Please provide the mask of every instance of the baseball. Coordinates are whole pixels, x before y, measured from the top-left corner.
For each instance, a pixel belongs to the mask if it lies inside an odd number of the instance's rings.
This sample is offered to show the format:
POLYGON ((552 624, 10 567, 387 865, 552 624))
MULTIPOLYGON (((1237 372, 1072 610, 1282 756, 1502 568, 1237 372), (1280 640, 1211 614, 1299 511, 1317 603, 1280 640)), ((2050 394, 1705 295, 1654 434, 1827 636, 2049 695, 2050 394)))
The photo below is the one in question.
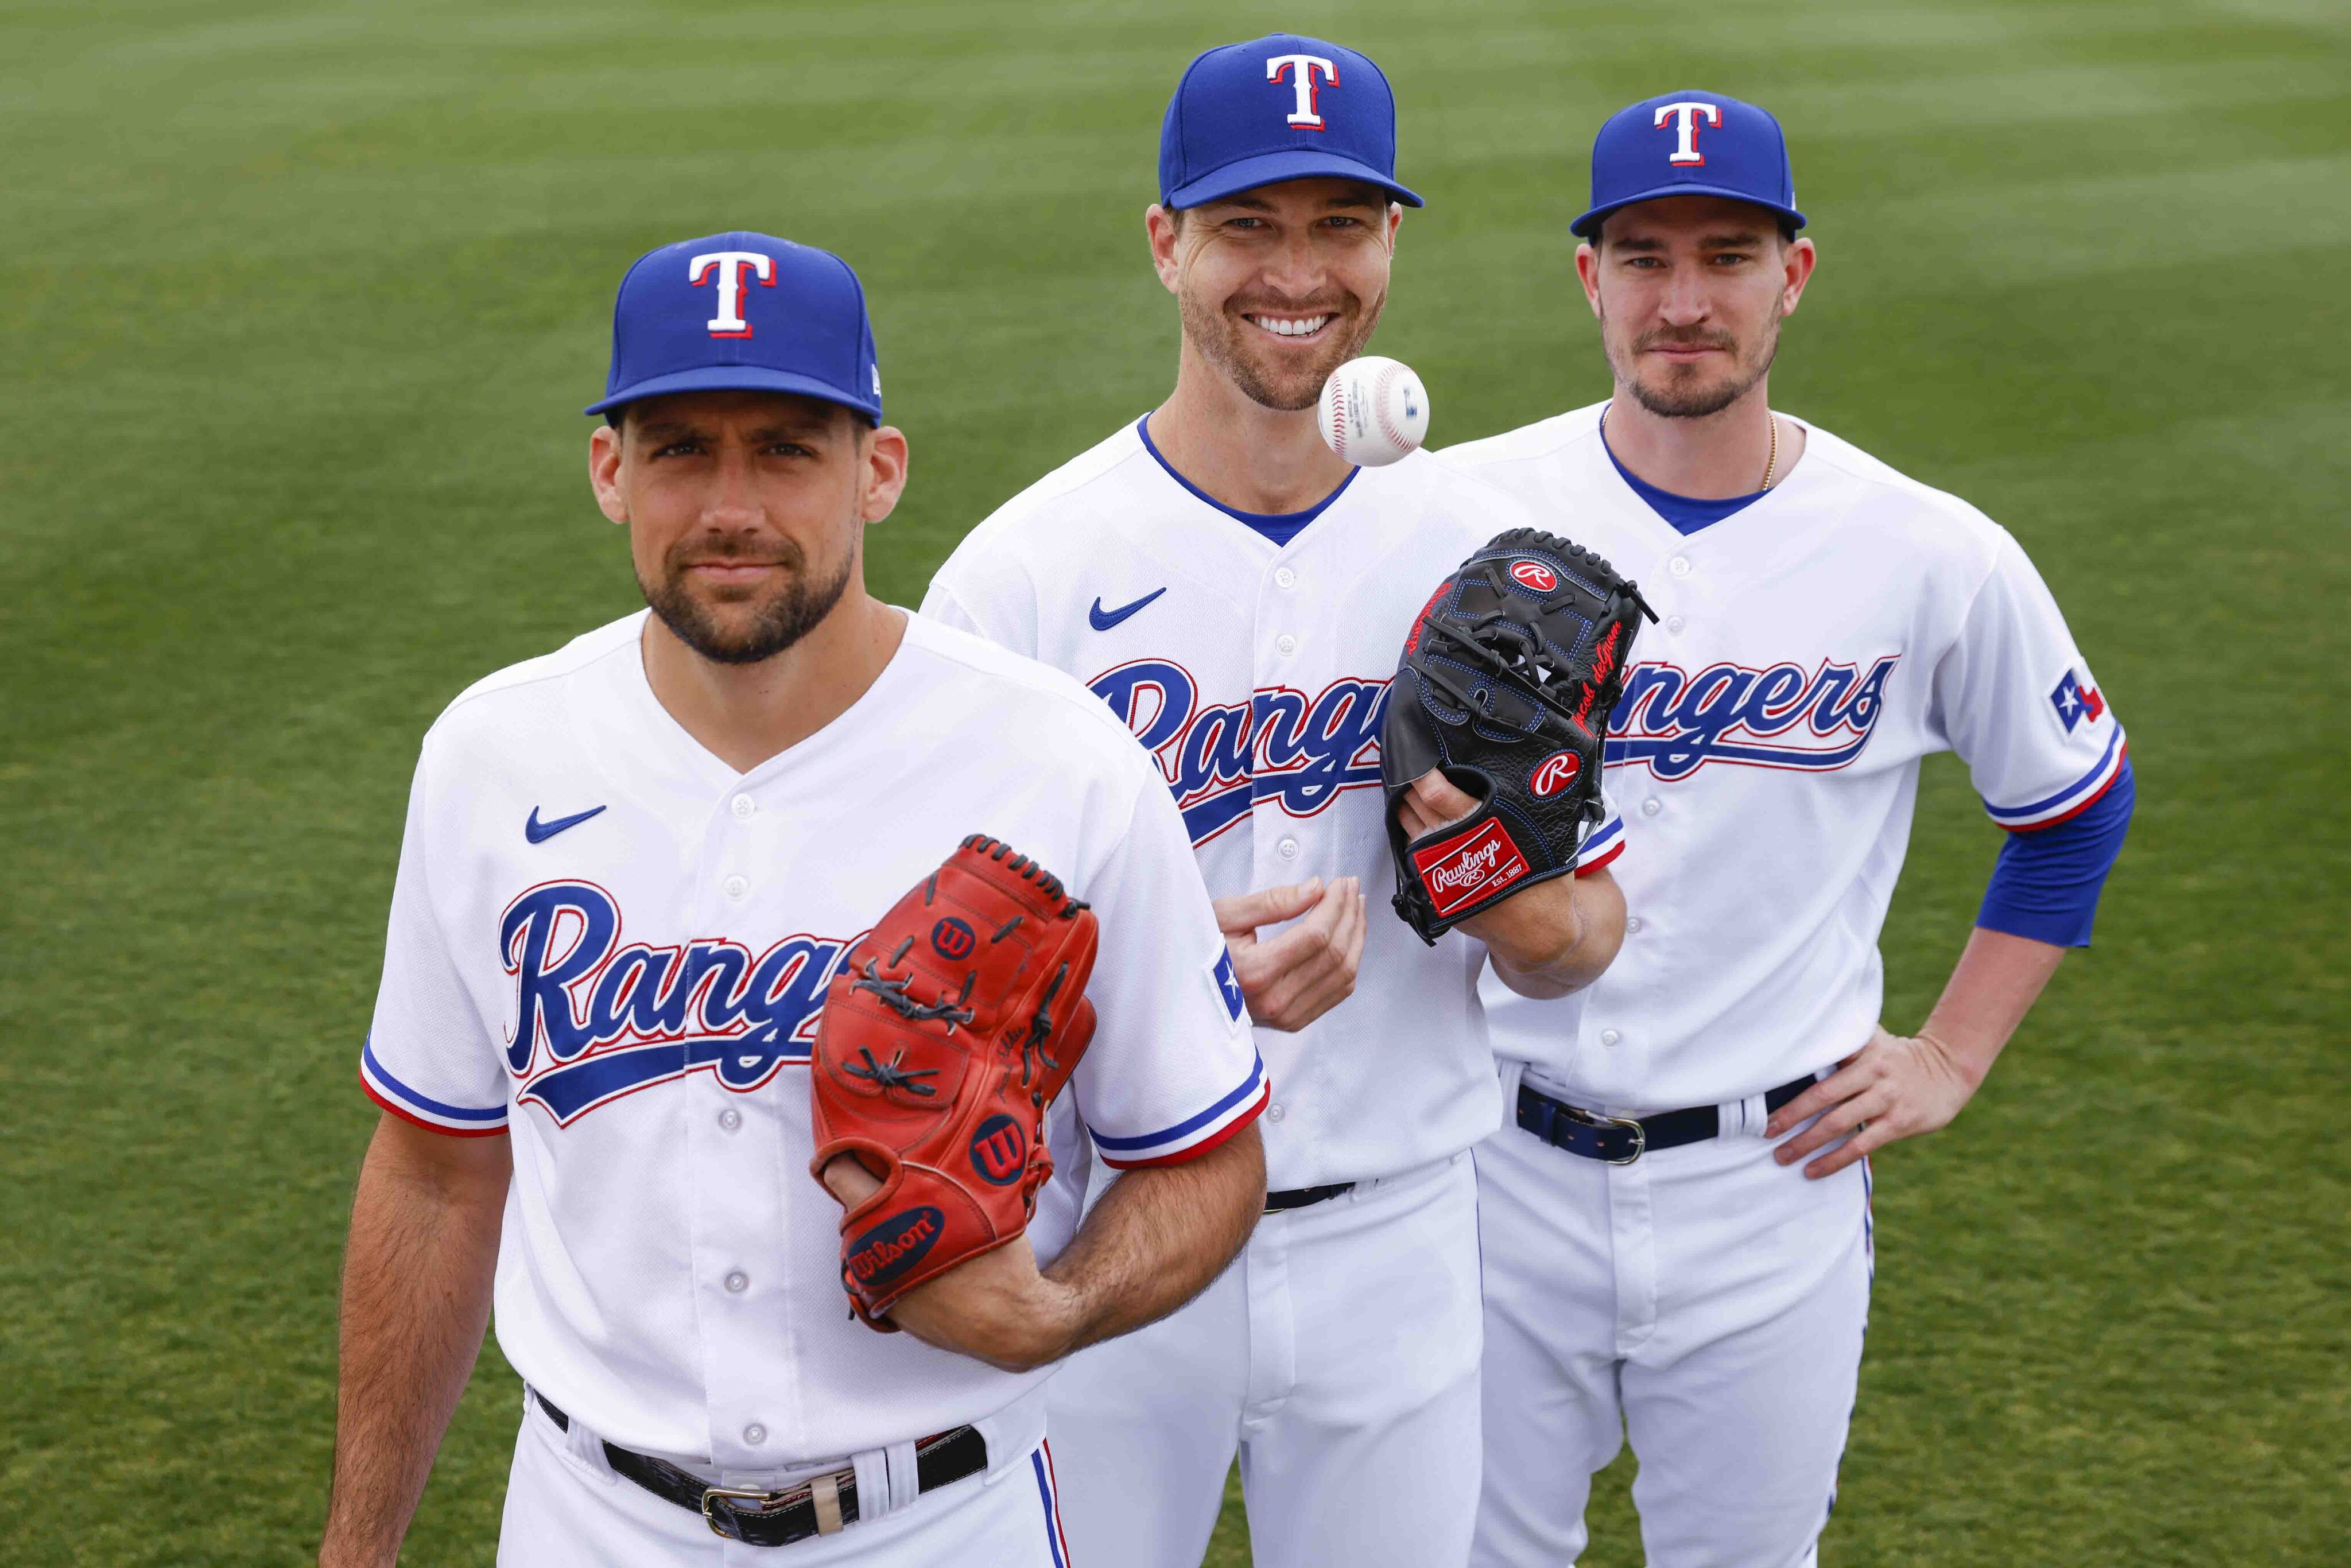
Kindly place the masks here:
POLYGON ((1318 423, 1325 443, 1343 459, 1369 467, 1394 464, 1421 446, 1428 428, 1429 400, 1416 373, 1400 361, 1380 357, 1362 357, 1340 366, 1326 382, 1318 402, 1318 423))

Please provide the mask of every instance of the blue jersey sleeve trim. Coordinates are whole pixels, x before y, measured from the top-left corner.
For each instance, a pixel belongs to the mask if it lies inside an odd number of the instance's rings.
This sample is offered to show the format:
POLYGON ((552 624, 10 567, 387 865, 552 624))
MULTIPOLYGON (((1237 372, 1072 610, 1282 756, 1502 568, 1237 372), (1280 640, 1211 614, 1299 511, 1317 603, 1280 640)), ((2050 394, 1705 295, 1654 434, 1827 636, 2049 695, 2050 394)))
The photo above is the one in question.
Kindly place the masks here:
POLYGON ((506 1121, 509 1109, 504 1104, 489 1109, 475 1109, 450 1105, 433 1099, 403 1083, 386 1070, 373 1052, 371 1037, 363 1041, 362 1062, 369 1077, 389 1092, 413 1108, 438 1117, 463 1123, 493 1124, 506 1121))
POLYGON ((2135 806, 2135 779, 2126 758, 2111 782, 2093 803, 2065 821, 2038 831, 2011 833, 1999 854, 1977 921, 1979 926, 2062 946, 2088 946, 2096 908, 2105 883, 2119 854, 2135 806))
POLYGON ((2125 734, 2117 725, 2097 763, 2072 784, 2039 800, 2017 807, 1997 807, 1986 801, 1986 810, 1995 821, 2007 827, 2027 827, 2039 825, 2030 820, 2061 815, 2085 802, 2077 800, 2094 788, 2104 789, 2110 780, 2106 778, 2121 759, 2125 734))
POLYGON ((1167 1129, 1136 1137, 1112 1137, 1093 1131, 1094 1143, 1107 1154, 1126 1154, 1172 1143, 1215 1122, 1256 1092, 1264 1080, 1262 1059, 1253 1055, 1251 1072, 1240 1085, 1207 1109, 1167 1129))

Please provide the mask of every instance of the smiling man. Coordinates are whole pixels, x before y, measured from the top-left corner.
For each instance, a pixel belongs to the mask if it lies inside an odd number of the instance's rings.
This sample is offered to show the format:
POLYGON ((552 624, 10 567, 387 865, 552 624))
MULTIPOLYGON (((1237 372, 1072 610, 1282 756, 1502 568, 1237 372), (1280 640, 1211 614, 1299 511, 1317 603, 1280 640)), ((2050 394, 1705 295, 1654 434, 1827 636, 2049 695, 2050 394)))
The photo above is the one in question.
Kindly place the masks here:
MULTIPOLYGON (((862 578, 866 528, 890 516, 907 477, 907 440, 885 423, 862 289, 839 257, 768 235, 736 232, 653 250, 622 281, 588 476, 604 516, 624 528, 648 609, 476 684, 433 726, 415 775, 362 1082, 382 1112, 360 1176, 345 1270, 336 1460, 322 1568, 391 1565, 496 1301, 498 1343, 528 1385, 497 1561, 528 1568, 745 1563, 744 1548, 800 1544, 792 1563, 1065 1566, 1041 1388, 1060 1356, 1158 1317, 1197 1291, 1235 1253, 1261 1207, 1263 1071, 1180 815, 1120 724, 1068 678, 871 597, 862 578), (844 1155, 812 1178, 811 1045, 828 984, 855 941, 977 832, 1033 856, 995 862, 1093 907, 1101 945, 1086 993, 1097 1023, 1068 1092, 1116 1163, 1142 1166, 1072 1230, 1073 1202, 1040 1214, 1025 1233, 930 1278, 888 1309, 886 1337, 850 1315, 840 1207, 871 1195, 876 1179, 844 1155)), ((978 1176, 1002 1187, 1026 1170, 999 1114, 968 1145, 978 1176)), ((874 1227, 854 1261, 915 1251, 914 1233, 874 1227)), ((930 927, 942 954, 968 954, 972 930, 946 918, 930 927)))
MULTIPOLYGON (((1165 402, 1040 482, 976 529, 936 576, 924 610, 1083 678, 1155 756, 1215 894, 1275 1089, 1265 1120, 1270 1195, 1253 1244, 1201 1300, 1152 1330, 1076 1358, 1057 1382, 1050 1408, 1076 1562, 1134 1568, 1196 1568, 1208 1540, 1238 1446, 1257 1563, 1443 1568, 1465 1559, 1479 1479, 1477 1235, 1469 1146, 1498 1124, 1500 1107, 1475 983, 1487 960, 1530 995, 1572 991, 1606 966, 1621 936, 1621 905, 1604 867, 1623 840, 1612 815, 1583 840, 1579 875, 1536 883, 1428 946, 1384 910, 1367 919, 1361 884, 1392 879, 1378 741, 1388 682, 1415 615, 1465 558, 1527 517, 1508 497, 1417 454, 1388 467, 1355 470, 1322 444, 1313 413, 1325 379, 1365 346, 1385 308, 1403 206, 1420 200, 1395 178, 1395 102, 1372 60, 1322 40, 1284 35, 1206 52, 1186 69, 1164 120, 1158 202, 1144 216, 1150 258, 1181 322, 1176 387, 1165 402)), ((1476 803, 1431 771, 1405 804, 1413 833, 1467 814, 1476 803)))
POLYGON ((1583 1549, 1589 1479, 1631 1436, 1646 1561, 1656 1568, 1802 1568, 1828 1515, 1854 1400, 1872 1271, 1867 1155, 1951 1121, 1976 1091, 2070 946, 2083 945, 2132 807, 2123 737, 2049 591, 2013 538, 1982 514, 1769 404, 1769 370, 1815 269, 1779 124, 1761 109, 1709 92, 1681 92, 1630 105, 1600 130, 1575 264, 1614 382, 1608 401, 1441 455, 1507 490, 1638 579, 1663 621, 1643 639, 1605 747, 1609 779, 1627 810, 1626 942, 1615 966, 1585 993, 1531 1001, 1488 980, 1512 1122, 1478 1151, 1487 1288, 1486 1482, 1474 1562, 1498 1568, 1573 1563, 1583 1549), (1884 1027, 1878 936, 1903 860, 1923 756, 1956 750, 1993 820, 2010 831, 1973 931, 1936 1008, 1913 1037, 1884 1027))

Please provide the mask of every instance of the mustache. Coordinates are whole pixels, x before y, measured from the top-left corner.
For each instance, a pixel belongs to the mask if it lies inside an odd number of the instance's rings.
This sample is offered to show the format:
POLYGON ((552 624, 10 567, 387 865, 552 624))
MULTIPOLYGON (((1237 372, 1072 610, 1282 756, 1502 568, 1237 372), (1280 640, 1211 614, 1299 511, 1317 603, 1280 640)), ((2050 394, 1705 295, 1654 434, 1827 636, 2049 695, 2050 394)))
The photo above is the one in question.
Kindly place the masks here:
POLYGON ((664 566, 672 575, 695 566, 715 564, 780 567, 797 571, 806 569, 805 552, 791 539, 761 540, 739 535, 715 534, 684 540, 672 546, 664 554, 664 566))
POLYGON ((1738 345, 1736 338, 1729 332, 1719 329, 1661 329, 1643 333, 1634 341, 1634 351, 1637 353, 1660 345, 1717 349, 1736 352, 1738 345))

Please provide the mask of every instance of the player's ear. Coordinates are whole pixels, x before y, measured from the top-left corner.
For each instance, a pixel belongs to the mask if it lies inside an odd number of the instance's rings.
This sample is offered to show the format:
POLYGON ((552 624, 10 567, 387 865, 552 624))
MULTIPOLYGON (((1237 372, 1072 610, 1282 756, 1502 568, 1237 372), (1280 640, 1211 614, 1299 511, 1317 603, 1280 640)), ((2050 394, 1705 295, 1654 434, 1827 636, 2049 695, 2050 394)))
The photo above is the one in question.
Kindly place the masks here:
POLYGON ((1574 257, 1577 275, 1586 295, 1588 305, 1596 319, 1600 314, 1599 286, 1599 254, 1595 245, 1588 241, 1578 244, 1574 257))
POLYGON ((619 482, 624 446, 624 429, 608 423, 598 426, 591 434, 589 462, 590 481, 601 509, 611 523, 625 526, 629 520, 625 497, 619 482))
POLYGON ((877 523, 890 517, 905 487, 909 470, 909 448, 904 433, 894 426, 883 425, 868 433, 861 432, 859 438, 865 484, 861 517, 866 524, 877 523))
POLYGON ((1392 201, 1388 204, 1386 226, 1387 246, 1392 256, 1395 249, 1404 211, 1402 204, 1392 201))
POLYGON ((1783 318, 1795 310, 1816 264, 1817 256, 1813 242, 1810 238, 1799 237, 1782 246, 1785 273, 1781 312, 1783 318))
POLYGON ((1144 216, 1146 235, 1155 269, 1164 286, 1173 294, 1177 290, 1178 269, 1176 254, 1180 233, 1180 219, 1160 204, 1153 203, 1147 208, 1144 216))

